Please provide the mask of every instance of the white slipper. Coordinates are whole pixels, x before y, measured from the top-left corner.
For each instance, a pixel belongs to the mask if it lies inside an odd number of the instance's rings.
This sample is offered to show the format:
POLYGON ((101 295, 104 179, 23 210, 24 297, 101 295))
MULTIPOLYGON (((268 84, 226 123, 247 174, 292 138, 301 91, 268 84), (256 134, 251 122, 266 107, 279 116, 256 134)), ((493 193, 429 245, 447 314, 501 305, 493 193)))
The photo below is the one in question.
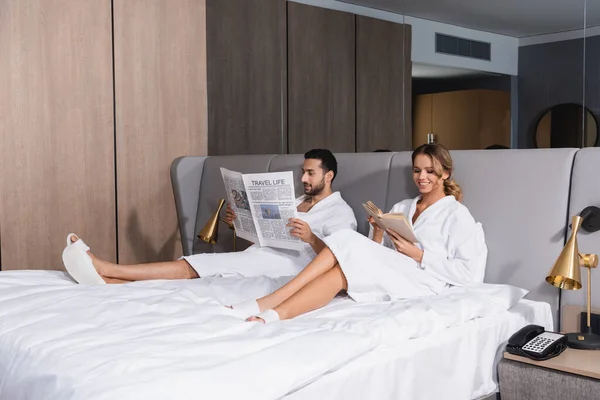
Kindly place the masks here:
POLYGON ((278 321, 280 321, 280 317, 278 313, 274 310, 272 309, 268 309, 254 316, 260 318, 264 321, 265 325, 266 324, 278 321))
POLYGON ((73 243, 71 242, 71 238, 77 235, 70 233, 67 237, 67 246, 62 253, 62 257, 65 268, 75 281, 80 284, 90 285, 107 284, 94 268, 91 257, 86 253, 90 248, 80 239, 73 243))
POLYGON ((257 301, 254 299, 231 305, 231 308, 242 313, 245 317, 249 317, 260 313, 260 310, 257 301))

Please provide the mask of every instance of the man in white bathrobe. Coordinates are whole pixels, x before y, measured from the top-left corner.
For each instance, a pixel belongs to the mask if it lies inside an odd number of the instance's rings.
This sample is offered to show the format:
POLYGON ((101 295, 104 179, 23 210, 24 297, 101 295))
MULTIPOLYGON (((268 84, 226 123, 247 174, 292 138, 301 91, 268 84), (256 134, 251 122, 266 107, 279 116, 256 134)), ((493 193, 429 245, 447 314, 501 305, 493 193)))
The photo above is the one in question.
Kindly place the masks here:
MULTIPOLYGON (((342 198, 339 192, 332 192, 332 183, 337 173, 337 162, 330 150, 314 149, 306 152, 302 170, 302 182, 304 186, 304 194, 295 200, 300 218, 289 220, 290 233, 304 242, 304 248, 300 251, 259 246, 255 244, 242 252, 197 254, 183 257, 179 260, 139 265, 119 265, 101 260, 93 255, 83 241, 72 234, 66 239, 68 244, 63 253, 63 259, 66 269, 78 283, 90 284, 121 283, 140 280, 159 279, 187 279, 203 277, 215 277, 238 276, 251 277, 262 276, 273 278, 295 276, 326 246, 322 239, 337 231, 344 229, 356 229, 357 223, 352 209, 342 198)), ((227 215, 229 222, 236 216, 228 204, 227 215)))
MULTIPOLYGON (((285 276, 296 276, 325 246, 322 238, 342 229, 357 229, 357 223, 352 209, 342 198, 339 192, 332 192, 332 183, 337 173, 337 161, 329 150, 315 149, 305 153, 301 179, 304 187, 304 194, 296 199, 296 203, 299 219, 291 219, 289 225, 291 234, 301 239, 304 243, 303 249, 299 251, 260 246, 256 244, 242 252, 234 253, 200 254, 183 257, 200 277, 241 275, 246 277, 263 276, 274 278, 285 276)), ((228 204, 227 219, 230 223, 236 216, 228 204)))

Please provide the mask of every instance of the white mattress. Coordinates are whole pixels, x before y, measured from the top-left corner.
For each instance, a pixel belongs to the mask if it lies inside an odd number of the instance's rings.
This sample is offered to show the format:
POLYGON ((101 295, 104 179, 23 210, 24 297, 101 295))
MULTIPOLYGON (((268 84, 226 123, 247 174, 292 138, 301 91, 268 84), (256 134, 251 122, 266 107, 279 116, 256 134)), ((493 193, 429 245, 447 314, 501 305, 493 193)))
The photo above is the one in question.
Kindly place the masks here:
POLYGON ((364 399, 367 392, 369 398, 381 400, 394 399, 428 400, 433 399, 476 399, 497 391, 497 365, 502 356, 506 342, 511 335, 525 325, 534 324, 544 326, 546 330, 554 329, 550 304, 523 299, 509 310, 498 315, 472 320, 466 323, 423 338, 412 339, 401 345, 380 347, 321 377, 312 383, 289 394, 286 400, 317 399, 364 399))
POLYGON ((273 324, 247 323, 239 313, 222 306, 269 293, 277 284, 265 278, 137 282, 125 285, 105 285, 90 287, 75 284, 62 273, 47 271, 0 272, 0 399, 121 399, 195 399, 199 396, 214 399, 274 399, 286 396, 321 398, 351 397, 360 398, 411 398, 425 389, 432 390, 430 382, 451 383, 454 393, 475 393, 494 390, 488 379, 499 343, 527 320, 552 327, 549 306, 522 303, 517 307, 524 316, 520 321, 517 312, 505 312, 522 298, 524 290, 503 285, 482 285, 454 290, 439 296, 391 302, 355 303, 347 299, 337 299, 324 308, 294 319, 273 324), (469 361, 479 356, 479 365, 469 361), (506 318, 508 322, 493 324, 506 318))

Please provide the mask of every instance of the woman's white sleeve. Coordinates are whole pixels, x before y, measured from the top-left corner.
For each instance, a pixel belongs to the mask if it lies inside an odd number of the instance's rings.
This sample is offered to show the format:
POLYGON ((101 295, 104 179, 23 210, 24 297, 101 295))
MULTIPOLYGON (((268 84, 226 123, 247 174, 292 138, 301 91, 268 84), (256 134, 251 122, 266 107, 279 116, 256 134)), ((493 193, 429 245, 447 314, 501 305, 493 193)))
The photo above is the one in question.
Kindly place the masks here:
POLYGON ((446 254, 441 254, 425 249, 421 263, 421 267, 437 278, 449 284, 457 286, 462 286, 469 283, 478 283, 483 282, 487 257, 487 249, 483 229, 480 223, 476 223, 471 217, 471 221, 463 221, 455 220, 451 222, 448 236, 446 244, 446 254))

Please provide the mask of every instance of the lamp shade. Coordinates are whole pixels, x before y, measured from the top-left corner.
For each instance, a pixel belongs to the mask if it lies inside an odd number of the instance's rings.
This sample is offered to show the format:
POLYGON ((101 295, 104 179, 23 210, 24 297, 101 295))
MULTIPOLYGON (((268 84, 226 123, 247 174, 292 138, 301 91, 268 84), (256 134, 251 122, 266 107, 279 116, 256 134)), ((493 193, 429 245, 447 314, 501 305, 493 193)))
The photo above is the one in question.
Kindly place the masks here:
POLYGON ((221 210, 225 203, 225 199, 220 199, 218 207, 215 213, 207 222, 203 228, 200 232, 198 236, 200 239, 210 244, 216 244, 218 236, 218 231, 219 219, 221 210))
POLYGON ((580 261, 577 239, 577 233, 581 225, 583 218, 579 216, 572 216, 572 234, 559 256, 551 270, 546 278, 548 283, 559 288, 569 290, 579 290, 582 286, 581 282, 580 261))

